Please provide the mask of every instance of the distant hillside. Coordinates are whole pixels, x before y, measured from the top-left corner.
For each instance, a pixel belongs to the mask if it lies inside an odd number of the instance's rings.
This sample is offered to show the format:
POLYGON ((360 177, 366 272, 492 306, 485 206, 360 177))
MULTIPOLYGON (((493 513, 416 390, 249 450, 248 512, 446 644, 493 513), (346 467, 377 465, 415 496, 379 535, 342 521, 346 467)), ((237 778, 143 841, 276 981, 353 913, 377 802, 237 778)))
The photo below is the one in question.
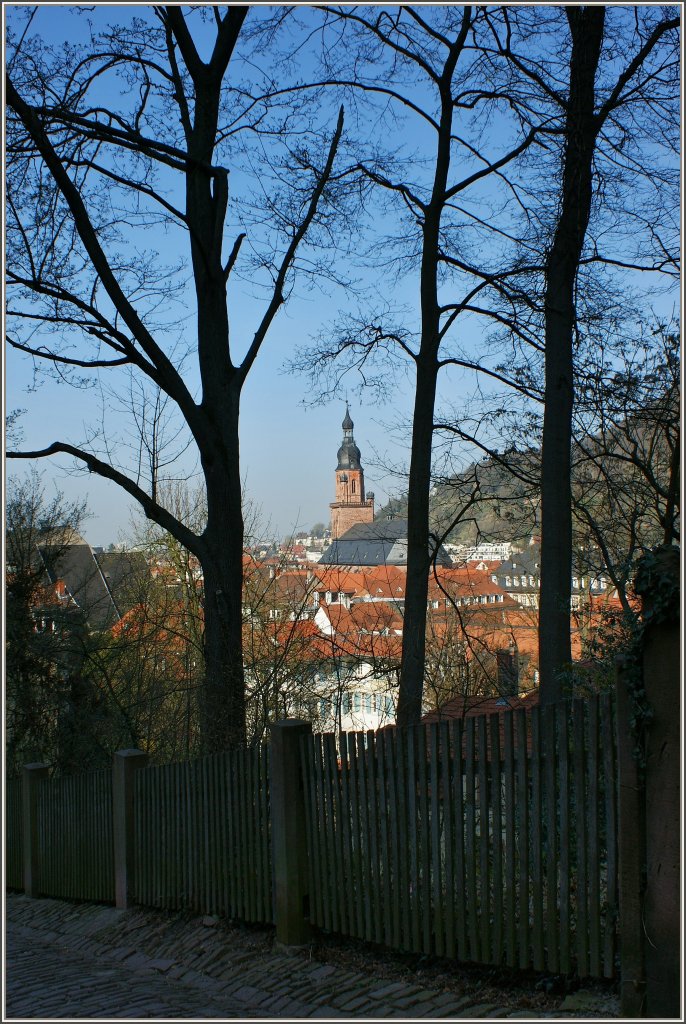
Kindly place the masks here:
MULTIPOLYGON (((540 531, 540 496, 537 488, 512 475, 508 470, 491 461, 483 461, 448 479, 438 482, 433 488, 430 500, 430 513, 431 529, 441 535, 459 517, 457 524, 449 532, 445 540, 455 543, 474 544, 479 540, 498 541, 525 541, 540 531), (476 498, 470 506, 470 501, 476 492, 476 498)), ((390 513, 404 519, 407 515, 407 494, 392 499, 377 512, 379 518, 390 513)), ((536 476, 534 468, 538 453, 526 456, 518 455, 518 469, 522 476, 536 476)))

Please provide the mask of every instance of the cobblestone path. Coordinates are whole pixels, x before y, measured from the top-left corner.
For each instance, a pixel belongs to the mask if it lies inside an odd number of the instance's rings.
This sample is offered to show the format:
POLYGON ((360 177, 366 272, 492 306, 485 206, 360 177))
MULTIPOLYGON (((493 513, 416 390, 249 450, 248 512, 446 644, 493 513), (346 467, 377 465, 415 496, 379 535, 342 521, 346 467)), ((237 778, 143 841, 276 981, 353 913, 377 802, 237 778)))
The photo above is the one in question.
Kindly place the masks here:
MULTIPOLYGON (((230 929, 214 919, 139 910, 122 911, 94 904, 72 904, 50 899, 31 900, 16 894, 6 898, 6 1002, 4 1020, 60 1018, 72 1019, 220 1019, 243 1018, 281 1019, 304 1018, 453 1018, 560 1017, 589 1016, 589 1010, 575 1014, 560 1010, 544 1013, 485 1003, 475 993, 459 995, 398 980, 387 980, 273 949, 270 935, 262 930, 230 929)), ((617 1016, 616 1011, 595 1016, 617 1016)))

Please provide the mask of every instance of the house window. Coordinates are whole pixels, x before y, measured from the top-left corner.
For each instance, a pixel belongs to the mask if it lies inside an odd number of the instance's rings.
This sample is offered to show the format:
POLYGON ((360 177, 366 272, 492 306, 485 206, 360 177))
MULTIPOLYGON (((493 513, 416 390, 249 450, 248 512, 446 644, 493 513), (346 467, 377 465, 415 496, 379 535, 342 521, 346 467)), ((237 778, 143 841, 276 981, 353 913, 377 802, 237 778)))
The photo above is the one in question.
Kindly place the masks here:
POLYGON ((607 589, 607 585, 605 577, 601 577, 600 580, 600 589, 603 590, 607 589))
POLYGON ((392 716, 393 712, 393 704, 391 696, 385 696, 385 712, 387 716, 392 716))
POLYGON ((505 584, 508 588, 511 584, 511 580, 510 576, 506 576, 505 579, 505 584))
POLYGON ((346 693, 343 695, 342 706, 344 714, 349 714, 351 709, 351 699, 350 694, 346 693))
POLYGON ((367 694, 365 697, 365 712, 369 714, 372 710, 371 695, 367 694))
POLYGON ((319 714, 321 719, 325 719, 327 710, 327 705, 325 700, 319 700, 319 714))
POLYGON ((356 482, 354 478, 353 477, 352 484, 351 490, 354 495, 356 491, 356 482))
POLYGON ((354 711, 359 712, 361 705, 361 699, 359 694, 355 694, 353 697, 353 707, 354 711))

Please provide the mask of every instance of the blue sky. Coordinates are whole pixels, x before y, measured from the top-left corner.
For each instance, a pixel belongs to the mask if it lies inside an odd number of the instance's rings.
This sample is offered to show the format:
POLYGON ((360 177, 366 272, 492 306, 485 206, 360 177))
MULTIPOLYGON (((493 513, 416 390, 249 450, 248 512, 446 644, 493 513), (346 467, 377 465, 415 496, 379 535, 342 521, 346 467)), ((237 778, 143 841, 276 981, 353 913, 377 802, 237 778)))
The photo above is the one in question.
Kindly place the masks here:
MULTIPOLYGON (((359 377, 343 383, 325 405, 312 406, 310 385, 305 377, 285 372, 284 365, 298 348, 310 345, 344 313, 394 306, 402 323, 412 331, 417 327, 418 275, 413 270, 396 278, 381 267, 374 273, 364 268, 358 257, 365 241, 354 241, 350 256, 339 259, 337 274, 358 279, 363 294, 357 299, 340 283, 311 289, 306 278, 297 278, 289 303, 278 314, 243 392, 241 420, 241 456, 247 495, 261 509, 265 528, 277 537, 328 519, 345 399, 349 397, 357 442, 361 450, 367 488, 375 492, 378 504, 404 490, 405 482, 401 472, 408 459, 412 381, 407 366, 387 375, 392 382, 386 397, 355 389, 359 377)), ((77 390, 44 378, 36 388, 31 361, 10 349, 6 357, 5 409, 26 408, 21 421, 26 449, 43 448, 58 439, 80 444, 102 422, 102 441, 122 451, 126 438, 115 398, 99 386, 77 390)), ((68 497, 87 495, 91 516, 83 532, 93 544, 104 545, 130 534, 131 501, 115 485, 75 470, 68 459, 41 462, 47 486, 57 486, 68 497)), ((241 276, 232 279, 229 296, 233 343, 239 352, 246 348, 265 305, 259 274, 253 280, 247 263, 241 276)), ((40 5, 29 29, 58 46, 64 41, 77 44, 87 37, 86 15, 64 5, 40 5)), ((185 238, 154 229, 132 230, 121 242, 122 250, 158 250, 169 264, 185 254, 185 238)), ((193 349, 193 295, 184 290, 165 311, 170 342, 193 349)), ((244 224, 241 202, 262 184, 260 177, 234 166, 229 184, 238 201, 227 222, 225 253, 244 224)), ((417 156, 412 172, 423 185, 421 160, 429 136, 407 117, 392 140, 401 157, 417 156)), ((441 383, 441 400, 463 414, 473 383, 463 371, 452 370, 441 383)), ((468 193, 464 204, 491 212, 500 227, 506 227, 506 209, 490 185, 468 193)), ((375 206, 366 217, 367 238, 381 239, 386 232, 398 236, 400 220, 375 206)), ((98 5, 92 16, 101 28, 109 20, 128 19, 135 13, 151 19, 150 7, 98 5)), ((479 353, 488 349, 486 329, 472 319, 460 327, 459 346, 479 353)), ((499 152, 512 125, 496 113, 483 144, 491 155, 499 152)), ((320 126, 334 125, 337 98, 325 99, 316 113, 320 126)), ((28 7, 4 5, 6 21, 21 33, 28 7)), ((348 109, 345 141, 360 129, 348 109)), ((254 223, 248 231, 258 245, 263 231, 254 223)), ((188 380, 193 387, 193 354, 188 360, 188 380)), ((182 471, 192 471, 193 461, 181 459, 182 471)), ((111 373, 121 392, 127 381, 111 373)), ((283 74, 307 70, 308 56, 302 65, 283 74)), ((22 464, 9 463, 9 472, 21 472, 22 464)), ((304 9, 305 39, 311 14, 304 9)))
MULTIPOLYGON (((306 380, 283 369, 296 346, 308 345, 346 299, 339 289, 334 297, 297 285, 288 305, 280 311, 244 390, 241 417, 241 453, 247 495, 261 509, 264 522, 276 536, 329 519, 328 503, 333 499, 334 472, 345 406, 346 388, 324 406, 312 407, 306 380)), ((98 387, 77 390, 42 376, 35 378, 32 361, 9 348, 6 356, 5 409, 27 409, 21 420, 25 449, 41 449, 59 438, 78 443, 101 418, 101 394, 98 387)), ((117 486, 78 469, 72 460, 52 458, 38 463, 49 491, 53 485, 69 497, 87 495, 90 517, 83 530, 93 544, 105 545, 129 534, 134 504, 117 486)), ((373 404, 370 396, 349 395, 357 441, 361 448, 368 489, 375 491, 379 503, 403 486, 382 469, 381 463, 403 464, 406 457, 404 442, 395 443, 389 433, 389 424, 410 415, 410 396, 398 386, 389 406, 373 404)), ((55 44, 87 37, 84 17, 75 15, 72 7, 40 6, 30 28, 55 44)), ((256 315, 264 305, 247 294, 237 295, 230 305, 234 338, 250 337, 256 315)), ((102 5, 94 16, 104 19, 121 17, 123 11, 102 5)), ((26 11, 6 6, 9 25, 26 11)), ((21 473, 25 464, 9 462, 8 473, 21 473)), ((162 248, 169 245, 166 239, 159 242, 162 248)))

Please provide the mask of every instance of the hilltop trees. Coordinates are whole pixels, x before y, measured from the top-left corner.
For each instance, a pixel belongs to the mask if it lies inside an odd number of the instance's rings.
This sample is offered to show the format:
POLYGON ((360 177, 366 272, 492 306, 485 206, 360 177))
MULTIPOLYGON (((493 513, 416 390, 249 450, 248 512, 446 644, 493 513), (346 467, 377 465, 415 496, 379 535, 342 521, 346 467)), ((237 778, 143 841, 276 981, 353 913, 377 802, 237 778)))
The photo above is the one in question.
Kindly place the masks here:
POLYGON ((241 619, 243 531, 238 427, 243 388, 278 311, 286 301, 302 244, 324 240, 341 191, 332 174, 343 127, 343 113, 321 125, 300 99, 285 104, 283 89, 246 60, 250 21, 264 16, 245 7, 194 9, 158 6, 90 35, 88 42, 54 48, 29 32, 10 42, 7 67, 8 343, 76 385, 109 375, 113 387, 138 387, 143 395, 161 394, 175 410, 183 448, 191 443, 197 452, 206 494, 207 518, 201 529, 191 530, 159 499, 159 447, 144 442, 129 461, 116 431, 90 434, 80 445, 60 437, 39 450, 7 452, 9 457, 42 458, 63 454, 124 489, 152 520, 197 557, 204 575, 204 679, 201 724, 207 750, 243 740, 245 720, 241 619), (245 239, 251 248, 250 280, 264 291, 252 335, 237 341, 230 331, 228 286, 241 262, 245 239), (230 171, 241 165, 264 190, 262 205, 250 187, 239 209, 231 206, 230 171), (169 266, 162 248, 190 264, 191 294, 184 291, 181 266, 169 266), (184 324, 179 301, 192 303, 191 324, 184 324), (290 136, 297 119, 297 141, 290 136))

